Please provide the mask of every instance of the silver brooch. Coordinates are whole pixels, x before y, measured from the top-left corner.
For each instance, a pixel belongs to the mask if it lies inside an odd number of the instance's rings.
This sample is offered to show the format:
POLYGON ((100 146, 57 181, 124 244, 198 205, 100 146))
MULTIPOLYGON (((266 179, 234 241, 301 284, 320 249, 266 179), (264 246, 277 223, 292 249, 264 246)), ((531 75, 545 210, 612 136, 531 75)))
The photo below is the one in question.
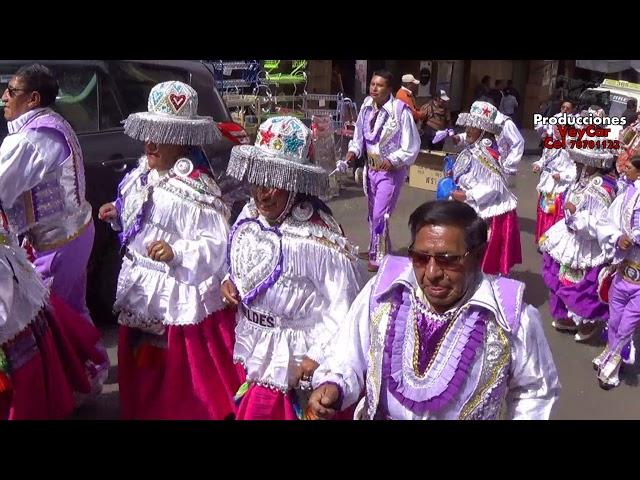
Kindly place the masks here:
POLYGON ((596 177, 591 180, 591 184, 594 186, 598 187, 602 185, 603 181, 601 177, 596 177))
POLYGON ((294 219, 300 222, 305 222, 309 220, 313 216, 314 210, 312 205, 308 202, 302 202, 295 206, 292 212, 294 219))
POLYGON ((491 147, 492 143, 493 142, 489 139, 483 139, 482 142, 483 146, 488 147, 486 148, 491 147))
POLYGON ((193 171, 194 167, 193 163, 189 159, 185 158, 180 158, 174 166, 174 170, 177 175, 184 177, 188 176, 193 171))

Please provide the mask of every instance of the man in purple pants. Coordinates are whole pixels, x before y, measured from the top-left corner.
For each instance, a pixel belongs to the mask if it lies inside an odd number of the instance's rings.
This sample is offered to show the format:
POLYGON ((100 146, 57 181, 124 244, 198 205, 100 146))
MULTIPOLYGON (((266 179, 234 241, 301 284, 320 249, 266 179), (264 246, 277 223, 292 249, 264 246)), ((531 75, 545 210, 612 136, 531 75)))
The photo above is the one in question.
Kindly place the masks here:
MULTIPOLYGON (((95 234, 90 203, 85 199, 85 182, 82 152, 77 137, 68 122, 49 107, 54 104, 59 90, 57 82, 46 67, 39 65, 30 65, 21 68, 12 78, 2 96, 9 134, 0 145, 0 205, 6 215, 11 232, 16 235, 25 234, 33 249, 35 267, 53 294, 91 321, 86 302, 86 270, 95 234)), ((94 391, 99 391, 108 371, 108 358, 104 351, 106 361, 100 365, 87 365, 90 375, 94 381, 94 391)))
POLYGON ((405 182, 408 166, 415 162, 420 146, 420 137, 410 110, 404 102, 395 99, 391 94, 393 76, 389 71, 375 71, 370 82, 370 95, 364 101, 357 120, 353 138, 349 145, 346 161, 351 164, 365 152, 367 157, 363 184, 368 200, 368 217, 370 233, 369 260, 369 271, 377 271, 382 258, 389 252, 391 247, 388 229, 388 218, 395 208, 402 186, 405 182))
POLYGON ((607 339, 607 345, 603 352, 593 360, 594 368, 598 370, 598 380, 601 387, 607 390, 618 386, 620 382, 619 374, 622 363, 635 364, 635 349, 633 337, 640 327, 640 175, 640 153, 635 152, 632 156, 622 177, 625 181, 622 188, 604 216, 600 217, 596 227, 598 239, 602 250, 613 258, 612 262, 616 269, 608 294, 609 312, 607 339))

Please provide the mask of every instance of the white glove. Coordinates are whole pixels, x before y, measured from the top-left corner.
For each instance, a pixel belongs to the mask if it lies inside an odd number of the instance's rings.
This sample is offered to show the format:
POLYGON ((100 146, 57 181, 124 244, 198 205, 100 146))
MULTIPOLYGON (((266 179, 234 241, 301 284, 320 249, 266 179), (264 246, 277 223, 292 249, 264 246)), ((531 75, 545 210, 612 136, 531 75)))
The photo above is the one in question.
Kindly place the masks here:
POLYGON ((336 173, 336 172, 345 173, 348 169, 348 165, 347 161, 343 160, 339 160, 336 164, 336 169, 329 174, 330 176, 336 173))
POLYGON ((438 143, 444 140, 446 137, 451 136, 454 134, 453 129, 444 129, 446 130, 441 130, 436 132, 433 138, 432 143, 438 143))

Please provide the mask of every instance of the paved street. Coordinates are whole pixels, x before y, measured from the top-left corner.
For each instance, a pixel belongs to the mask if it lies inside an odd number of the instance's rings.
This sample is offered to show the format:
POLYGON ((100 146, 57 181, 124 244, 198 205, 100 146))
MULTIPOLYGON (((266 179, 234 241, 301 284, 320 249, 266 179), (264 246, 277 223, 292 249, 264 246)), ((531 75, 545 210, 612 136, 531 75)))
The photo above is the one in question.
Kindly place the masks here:
MULTIPOLYGON (((525 282, 527 286, 525 296, 526 301, 539 308, 542 313, 544 328, 556 362, 563 388, 560 399, 555 408, 552 419, 640 419, 640 403, 638 399, 638 381, 640 370, 636 368, 628 370, 621 375, 622 382, 620 387, 609 392, 599 389, 591 363, 592 358, 600 352, 601 346, 577 344, 572 335, 558 333, 552 328, 547 302, 548 293, 539 274, 541 259, 534 246, 534 240, 537 175, 531 174, 531 163, 537 157, 525 156, 521 164, 515 191, 519 199, 518 210, 520 221, 524 263, 515 269, 513 277, 525 282)), ((351 183, 346 186, 339 198, 330 202, 331 207, 350 238, 365 251, 368 245, 368 230, 366 222, 366 200, 360 186, 351 183)), ((115 327, 103 328, 107 345, 113 366, 105 390, 96 405, 84 408, 77 413, 76 418, 94 418, 107 419, 118 418, 117 365, 116 353, 117 331, 115 327)), ((396 252, 404 253, 409 243, 408 216, 420 203, 434 198, 434 193, 407 186, 402 191, 396 212, 391 218, 391 237, 396 252)))

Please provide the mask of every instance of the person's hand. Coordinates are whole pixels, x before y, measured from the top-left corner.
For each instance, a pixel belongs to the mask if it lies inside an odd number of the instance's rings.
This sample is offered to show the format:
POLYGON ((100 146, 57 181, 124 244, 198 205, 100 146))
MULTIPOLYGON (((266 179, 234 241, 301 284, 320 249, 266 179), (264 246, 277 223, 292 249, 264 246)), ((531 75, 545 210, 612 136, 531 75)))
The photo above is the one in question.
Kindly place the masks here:
POLYGON ((312 392, 308 401, 308 408, 315 417, 322 419, 331 419, 336 413, 336 404, 340 396, 339 388, 334 384, 328 383, 320 386, 312 392))
POLYGON ((117 209, 115 208, 114 204, 110 203, 106 203, 100 207, 98 215, 99 219, 106 222, 110 222, 116 219, 118 215, 117 209))
POLYGON ((221 286, 221 291, 223 298, 223 302, 228 306, 237 306, 239 303, 239 293, 237 289, 231 280, 225 280, 221 286))
POLYGON ((295 376, 295 384, 297 385, 301 380, 309 382, 311 379, 315 370, 318 368, 319 364, 315 361, 305 356, 300 364, 297 368, 295 376))
POLYGON ((576 206, 570 202, 568 200, 565 204, 565 209, 567 210, 572 214, 574 214, 576 210, 576 206))
POLYGON ((633 243, 629 237, 625 234, 624 234, 619 237, 619 238, 617 242, 618 247, 622 250, 626 250, 630 248, 631 247, 633 243))
POLYGON ((345 160, 351 167, 355 162, 357 157, 356 156, 354 152, 348 152, 346 155, 345 160))
POLYGON ((560 181, 560 174, 558 173, 554 173, 552 176, 553 179, 557 181, 560 181))
POLYGON ((451 194, 451 195, 453 198, 453 199, 458 201, 463 202, 467 199, 466 195, 464 191, 457 189, 459 190, 454 190, 451 194))
POLYGON ((452 140, 454 144, 454 145, 458 145, 460 143, 461 139, 460 135, 454 135, 453 137, 452 135, 452 140))
POLYGON ((536 164, 537 165, 533 165, 532 171, 535 173, 539 173, 541 170, 540 166, 536 164))
POLYGON ((384 160, 380 167, 380 170, 387 171, 389 171, 393 169, 394 168, 392 164, 389 160, 384 160))
POLYGON ((167 263, 172 261, 174 258, 174 253, 172 249, 166 242, 161 240, 162 241, 153 241, 147 245, 147 253, 150 258, 156 261, 165 262, 167 263))

